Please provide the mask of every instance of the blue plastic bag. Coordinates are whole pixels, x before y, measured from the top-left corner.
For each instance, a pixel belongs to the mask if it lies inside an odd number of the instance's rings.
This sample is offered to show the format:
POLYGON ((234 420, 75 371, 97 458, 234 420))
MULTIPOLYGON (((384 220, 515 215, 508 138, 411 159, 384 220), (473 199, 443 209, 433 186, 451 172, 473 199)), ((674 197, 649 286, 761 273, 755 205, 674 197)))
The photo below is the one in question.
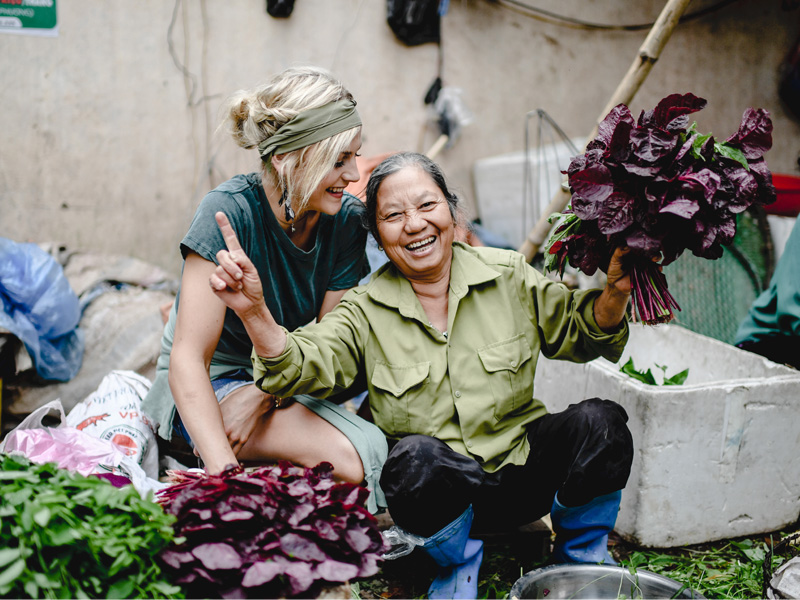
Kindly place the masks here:
POLYGON ((60 264, 49 254, 33 243, 19 243, 0 237, 0 301, 2 305, 0 316, 0 327, 9 330, 24 343, 38 375, 47 380, 68 381, 76 375, 81 367, 84 349, 84 337, 78 326, 81 315, 77 296, 71 288, 60 264))

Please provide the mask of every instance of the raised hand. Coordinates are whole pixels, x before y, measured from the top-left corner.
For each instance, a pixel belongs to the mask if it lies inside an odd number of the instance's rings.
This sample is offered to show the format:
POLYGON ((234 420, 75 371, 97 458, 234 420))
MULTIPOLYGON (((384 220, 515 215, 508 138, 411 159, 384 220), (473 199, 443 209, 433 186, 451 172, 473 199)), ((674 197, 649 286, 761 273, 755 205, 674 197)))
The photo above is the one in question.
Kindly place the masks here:
POLYGON ((209 283, 216 296, 222 300, 225 304, 240 316, 260 307, 264 304, 263 288, 258 272, 242 248, 236 235, 226 215, 221 212, 216 212, 215 217, 228 250, 220 250, 216 256, 218 265, 209 279, 209 283))

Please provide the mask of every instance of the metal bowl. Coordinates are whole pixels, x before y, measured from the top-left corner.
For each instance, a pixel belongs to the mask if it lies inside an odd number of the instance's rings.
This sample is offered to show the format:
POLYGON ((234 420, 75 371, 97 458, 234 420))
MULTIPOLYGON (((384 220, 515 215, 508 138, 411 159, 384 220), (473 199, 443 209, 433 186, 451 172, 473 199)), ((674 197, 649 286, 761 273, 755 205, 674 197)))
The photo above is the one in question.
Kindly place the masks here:
POLYGON ((608 565, 574 564, 565 564, 545 567, 527 573, 514 583, 510 592, 510 599, 552 599, 557 598, 592 599, 645 598, 649 599, 662 598, 705 598, 702 595, 669 578, 650 572, 638 569, 633 574, 628 568, 608 565))

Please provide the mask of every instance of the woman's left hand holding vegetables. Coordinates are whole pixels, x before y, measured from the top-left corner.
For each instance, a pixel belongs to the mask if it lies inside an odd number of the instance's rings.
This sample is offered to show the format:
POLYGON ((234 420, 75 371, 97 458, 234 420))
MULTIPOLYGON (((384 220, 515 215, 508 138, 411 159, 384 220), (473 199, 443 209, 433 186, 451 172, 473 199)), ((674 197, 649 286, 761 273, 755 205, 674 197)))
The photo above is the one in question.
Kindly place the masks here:
POLYGON ((631 294, 630 268, 625 266, 631 264, 624 259, 631 250, 627 247, 617 247, 610 260, 607 271, 606 285, 601 295, 596 299, 594 307, 594 316, 599 327, 605 331, 612 331, 616 329, 625 317, 628 304, 631 294))

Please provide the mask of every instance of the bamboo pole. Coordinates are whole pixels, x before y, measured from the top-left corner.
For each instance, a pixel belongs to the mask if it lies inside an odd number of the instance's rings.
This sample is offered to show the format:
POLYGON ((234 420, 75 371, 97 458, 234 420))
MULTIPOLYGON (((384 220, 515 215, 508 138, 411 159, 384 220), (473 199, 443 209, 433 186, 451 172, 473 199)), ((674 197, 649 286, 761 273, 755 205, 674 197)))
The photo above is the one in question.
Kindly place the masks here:
MULTIPOLYGON (((587 138, 590 142, 597 134, 599 124, 611 110, 620 103, 628 105, 650 72, 691 0, 668 0, 649 32, 627 72, 599 117, 592 132, 587 138)), ((519 249, 529 262, 533 259, 551 229, 548 219, 551 214, 563 211, 571 197, 568 191, 562 187, 553 198, 519 249)))

